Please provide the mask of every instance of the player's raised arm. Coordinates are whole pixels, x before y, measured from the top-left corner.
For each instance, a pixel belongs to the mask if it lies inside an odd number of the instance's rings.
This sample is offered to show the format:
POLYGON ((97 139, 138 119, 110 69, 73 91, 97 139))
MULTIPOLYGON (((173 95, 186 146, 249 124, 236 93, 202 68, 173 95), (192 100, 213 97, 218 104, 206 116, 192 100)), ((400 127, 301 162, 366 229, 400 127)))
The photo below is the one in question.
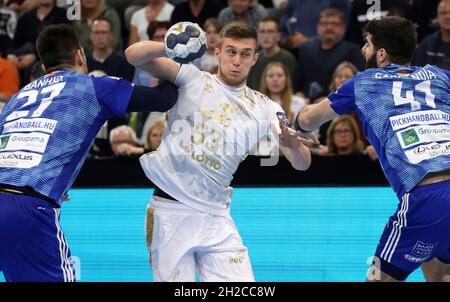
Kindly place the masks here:
POLYGON ((324 123, 339 115, 331 108, 331 101, 327 98, 319 103, 306 106, 299 114, 297 118, 298 128, 303 132, 309 132, 314 130, 320 127, 324 123))
POLYGON ((172 60, 166 58, 165 47, 164 42, 148 41, 142 41, 129 46, 124 52, 129 63, 148 72, 157 78, 174 82, 180 68, 178 64, 172 60))

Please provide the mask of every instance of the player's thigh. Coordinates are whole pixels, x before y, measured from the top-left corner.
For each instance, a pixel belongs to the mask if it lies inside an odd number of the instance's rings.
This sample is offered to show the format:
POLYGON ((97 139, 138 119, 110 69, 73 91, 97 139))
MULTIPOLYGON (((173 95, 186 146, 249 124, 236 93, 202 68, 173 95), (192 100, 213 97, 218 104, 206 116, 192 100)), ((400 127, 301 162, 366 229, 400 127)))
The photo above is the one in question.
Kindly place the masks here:
POLYGON ((248 253, 247 248, 242 247, 239 249, 200 253, 196 255, 197 263, 197 271, 199 275, 200 281, 205 282, 255 282, 251 262, 248 253))
POLYGON ((161 282, 195 282, 195 262, 193 250, 195 243, 192 239, 193 227, 191 215, 177 212, 178 211, 147 207, 146 230, 147 244, 149 248, 151 268, 152 268, 154 281, 161 282))
POLYGON ((5 221, 8 226, 8 237, 2 234, 1 261, 2 268, 6 281, 48 281, 52 282, 56 281, 67 282, 75 281, 75 270, 71 259, 71 255, 62 229, 59 222, 59 209, 53 208, 44 201, 28 200, 22 196, 15 202, 11 202, 7 207, 3 203, 2 210, 7 211, 9 215, 9 221, 5 221))
POLYGON ((390 219, 384 230, 375 254, 378 258, 381 271, 387 274, 397 280, 403 280, 424 262, 441 255, 443 246, 447 247, 449 244, 449 223, 450 217, 446 208, 447 198, 446 194, 450 192, 444 192, 441 190, 428 190, 425 188, 421 188, 413 194, 405 194, 396 212, 390 219))
POLYGON ((436 258, 435 258, 430 261, 426 262, 423 263, 421 267, 426 281, 431 282, 439 282, 443 281, 446 282, 450 282, 450 261, 436 258))

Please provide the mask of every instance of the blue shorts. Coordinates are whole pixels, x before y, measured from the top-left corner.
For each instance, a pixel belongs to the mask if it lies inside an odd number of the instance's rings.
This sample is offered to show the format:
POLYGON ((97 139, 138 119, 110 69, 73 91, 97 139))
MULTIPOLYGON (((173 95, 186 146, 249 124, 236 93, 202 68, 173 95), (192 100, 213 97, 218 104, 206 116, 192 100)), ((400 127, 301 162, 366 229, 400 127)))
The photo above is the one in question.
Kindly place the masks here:
POLYGON ((390 217, 382 235, 375 254, 380 262, 381 267, 381 271, 398 280, 404 280, 416 269, 424 262, 437 258, 442 262, 446 263, 450 263, 450 180, 448 180, 427 185, 419 186, 404 195, 394 215, 390 217))
POLYGON ((53 207, 49 202, 29 196, 5 193, 0 193, 0 266, 6 281, 37 282, 65 282, 75 281, 75 271, 71 259, 71 255, 59 222, 60 209, 53 207))

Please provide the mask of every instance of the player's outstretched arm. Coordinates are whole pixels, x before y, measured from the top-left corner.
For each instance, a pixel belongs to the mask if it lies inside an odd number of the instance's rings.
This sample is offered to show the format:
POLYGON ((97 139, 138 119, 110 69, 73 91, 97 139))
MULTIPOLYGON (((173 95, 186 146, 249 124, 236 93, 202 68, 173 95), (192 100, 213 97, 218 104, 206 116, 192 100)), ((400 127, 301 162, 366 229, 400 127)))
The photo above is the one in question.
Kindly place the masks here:
POLYGON ((158 79, 166 80, 174 82, 181 67, 176 62, 166 57, 165 46, 164 42, 148 41, 142 41, 129 46, 125 51, 125 55, 129 63, 148 72, 158 79))
POLYGON ((148 112, 152 111, 163 112, 170 110, 176 102, 178 97, 177 87, 170 82, 165 81, 154 87, 148 87, 136 85, 133 87, 133 91, 127 108, 127 112, 148 112))
MULTIPOLYGON (((308 148, 305 144, 308 142, 312 142, 316 143, 317 138, 313 137, 313 140, 303 137, 299 136, 298 132, 288 127, 282 119, 279 119, 279 123, 281 131, 279 135, 280 150, 290 162, 293 167, 297 170, 307 170, 311 163, 311 156, 310 152, 308 148)), ((275 132, 274 128, 271 130, 275 132)))
POLYGON ((297 122, 300 127, 301 132, 312 131, 320 127, 324 123, 338 116, 338 114, 332 109, 331 105, 331 101, 327 98, 320 102, 320 103, 309 105, 302 109, 297 118, 297 122))

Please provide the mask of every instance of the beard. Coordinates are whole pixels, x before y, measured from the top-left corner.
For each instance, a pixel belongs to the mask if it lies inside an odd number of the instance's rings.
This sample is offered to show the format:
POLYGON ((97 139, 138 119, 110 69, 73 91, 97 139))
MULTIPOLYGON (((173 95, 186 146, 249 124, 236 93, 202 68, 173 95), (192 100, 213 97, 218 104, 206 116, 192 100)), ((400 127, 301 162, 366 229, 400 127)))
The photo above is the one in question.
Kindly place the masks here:
POLYGON ((367 69, 373 68, 377 68, 376 53, 374 52, 370 57, 369 59, 365 59, 366 62, 365 67, 367 69))

